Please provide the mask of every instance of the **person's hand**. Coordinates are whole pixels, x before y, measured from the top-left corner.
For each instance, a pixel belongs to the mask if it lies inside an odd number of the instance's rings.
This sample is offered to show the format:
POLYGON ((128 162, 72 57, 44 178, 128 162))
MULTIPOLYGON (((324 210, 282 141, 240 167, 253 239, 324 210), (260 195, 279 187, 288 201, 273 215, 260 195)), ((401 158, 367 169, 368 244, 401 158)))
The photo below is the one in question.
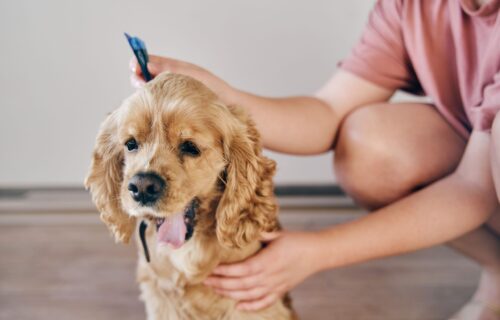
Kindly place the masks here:
MULTIPOLYGON (((192 77, 203 83, 218 95, 223 102, 230 104, 232 96, 236 90, 230 86, 224 81, 208 71, 196 65, 186 62, 165 57, 153 55, 149 55, 149 61, 147 67, 153 78, 159 74, 166 71, 182 74, 192 77)), ((140 67, 134 55, 130 61, 129 66, 132 73, 130 77, 132 86, 139 88, 146 84, 140 67)))
POLYGON ((315 233, 282 231, 280 232, 263 234, 263 241, 267 242, 267 246, 253 256, 242 262, 225 265, 220 265, 214 269, 213 274, 205 280, 204 284, 211 287, 218 293, 239 301, 237 307, 241 310, 257 310, 267 307, 282 297, 285 293, 311 275, 321 269, 319 262, 321 258, 316 251, 317 238, 315 233))

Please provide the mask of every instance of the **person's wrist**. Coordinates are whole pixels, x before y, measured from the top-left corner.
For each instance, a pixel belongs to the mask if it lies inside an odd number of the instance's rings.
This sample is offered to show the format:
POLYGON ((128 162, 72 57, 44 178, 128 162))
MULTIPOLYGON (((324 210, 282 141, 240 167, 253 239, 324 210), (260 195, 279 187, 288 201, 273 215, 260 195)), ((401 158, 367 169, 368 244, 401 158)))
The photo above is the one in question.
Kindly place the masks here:
POLYGON ((321 239, 321 232, 316 231, 314 232, 310 232, 306 233, 306 239, 305 243, 306 247, 307 260, 310 261, 309 264, 311 268, 311 274, 312 274, 322 271, 329 268, 326 262, 325 252, 322 248, 322 243, 323 239, 321 239))

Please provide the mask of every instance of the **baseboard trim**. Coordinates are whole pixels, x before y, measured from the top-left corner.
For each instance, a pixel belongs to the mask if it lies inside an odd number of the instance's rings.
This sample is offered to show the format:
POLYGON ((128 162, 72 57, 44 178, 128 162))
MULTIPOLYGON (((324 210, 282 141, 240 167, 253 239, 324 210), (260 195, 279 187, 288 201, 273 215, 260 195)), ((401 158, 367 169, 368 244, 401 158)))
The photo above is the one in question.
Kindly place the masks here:
MULTIPOLYGON (((89 193, 82 187, 75 186, 63 187, 38 187, 18 187, 10 188, 0 187, 0 213, 27 212, 82 212, 95 211, 95 207, 92 203, 89 193)), ((275 192, 280 206, 293 209, 312 208, 350 208, 355 206, 351 199, 345 195, 345 194, 338 185, 300 185, 276 185, 275 192)))

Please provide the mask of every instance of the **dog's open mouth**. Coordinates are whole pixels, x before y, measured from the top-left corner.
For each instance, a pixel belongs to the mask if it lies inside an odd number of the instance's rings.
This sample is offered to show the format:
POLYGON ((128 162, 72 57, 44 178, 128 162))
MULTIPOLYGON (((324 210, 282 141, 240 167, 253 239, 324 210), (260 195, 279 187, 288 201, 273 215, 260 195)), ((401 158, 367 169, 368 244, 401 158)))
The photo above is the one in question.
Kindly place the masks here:
POLYGON ((158 243, 163 244, 167 244, 175 249, 179 248, 188 240, 192 237, 194 231, 196 210, 198 206, 198 200, 195 198, 187 205, 184 211, 176 213, 167 217, 158 218, 158 217, 153 218, 153 220, 156 225, 158 243))

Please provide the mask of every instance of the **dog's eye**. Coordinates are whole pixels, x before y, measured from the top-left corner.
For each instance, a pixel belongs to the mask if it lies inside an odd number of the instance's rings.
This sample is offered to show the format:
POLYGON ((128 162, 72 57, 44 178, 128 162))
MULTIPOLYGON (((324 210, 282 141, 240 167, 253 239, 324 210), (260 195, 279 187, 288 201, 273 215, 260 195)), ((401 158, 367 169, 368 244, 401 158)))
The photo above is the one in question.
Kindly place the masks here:
POLYGON ((136 140, 132 138, 133 139, 129 139, 125 144, 125 145, 129 151, 133 151, 138 149, 138 144, 136 140))
POLYGON ((181 143, 179 147, 180 152, 182 155, 184 154, 192 156, 198 156, 200 153, 200 151, 196 145, 191 141, 185 141, 181 143))

